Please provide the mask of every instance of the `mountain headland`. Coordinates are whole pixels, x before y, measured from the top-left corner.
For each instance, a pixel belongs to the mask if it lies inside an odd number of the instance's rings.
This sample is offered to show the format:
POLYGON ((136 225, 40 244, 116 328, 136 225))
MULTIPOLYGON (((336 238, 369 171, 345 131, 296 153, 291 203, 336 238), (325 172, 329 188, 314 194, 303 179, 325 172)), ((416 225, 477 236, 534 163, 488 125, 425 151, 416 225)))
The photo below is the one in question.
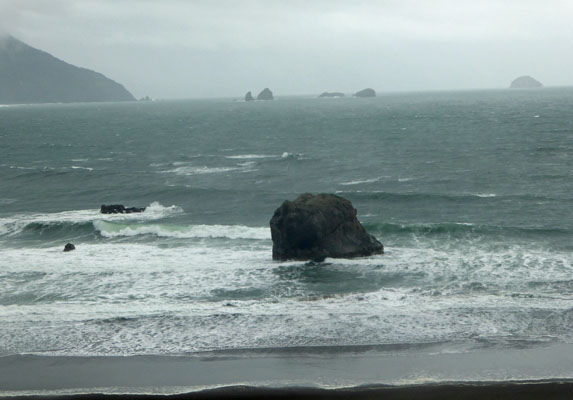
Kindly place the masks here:
POLYGON ((45 52, 32 47, 11 36, 0 37, 0 104, 64 103, 79 102, 98 102, 135 101, 134 96, 120 84, 97 72, 69 64, 45 52))

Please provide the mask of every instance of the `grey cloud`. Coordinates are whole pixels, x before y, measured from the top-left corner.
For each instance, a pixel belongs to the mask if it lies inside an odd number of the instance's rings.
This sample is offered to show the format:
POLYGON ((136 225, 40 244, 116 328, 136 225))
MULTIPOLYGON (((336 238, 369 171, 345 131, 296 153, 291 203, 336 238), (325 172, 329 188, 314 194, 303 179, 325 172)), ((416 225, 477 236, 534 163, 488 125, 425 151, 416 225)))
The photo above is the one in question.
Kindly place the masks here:
POLYGON ((573 84, 569 71, 573 68, 573 57, 568 49, 573 33, 573 2, 556 0, 547 5, 536 0, 476 1, 435 0, 430 2, 389 0, 373 1, 315 0, 311 1, 247 0, 81 0, 0 0, 1 25, 31 44, 75 64, 95 69, 123 83, 138 95, 148 94, 158 97, 190 97, 242 95, 245 91, 270 86, 282 94, 311 93, 324 90, 354 91, 364 86, 373 86, 380 90, 413 90, 502 87, 516 75, 531 74, 548 84, 573 84))

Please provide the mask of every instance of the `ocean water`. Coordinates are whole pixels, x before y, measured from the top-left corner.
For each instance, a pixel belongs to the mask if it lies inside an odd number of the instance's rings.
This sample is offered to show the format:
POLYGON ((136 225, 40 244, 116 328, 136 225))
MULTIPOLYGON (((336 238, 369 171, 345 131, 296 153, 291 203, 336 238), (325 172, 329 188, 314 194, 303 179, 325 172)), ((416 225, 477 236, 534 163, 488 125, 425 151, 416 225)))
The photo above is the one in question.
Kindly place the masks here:
POLYGON ((387 94, 373 99, 293 97, 248 103, 228 99, 112 104, 32 105, 0 107, 0 355, 32 354, 66 356, 185 355, 214 351, 323 348, 332 349, 369 346, 412 350, 437 343, 444 352, 475 352, 573 342, 573 89, 387 94), (272 261, 269 219, 281 202, 305 192, 333 192, 352 201, 365 228, 384 244, 387 254, 355 259, 328 259, 321 263, 272 261), (100 204, 148 206, 142 214, 101 215, 100 204), (68 241, 78 249, 68 253, 61 252, 68 241))

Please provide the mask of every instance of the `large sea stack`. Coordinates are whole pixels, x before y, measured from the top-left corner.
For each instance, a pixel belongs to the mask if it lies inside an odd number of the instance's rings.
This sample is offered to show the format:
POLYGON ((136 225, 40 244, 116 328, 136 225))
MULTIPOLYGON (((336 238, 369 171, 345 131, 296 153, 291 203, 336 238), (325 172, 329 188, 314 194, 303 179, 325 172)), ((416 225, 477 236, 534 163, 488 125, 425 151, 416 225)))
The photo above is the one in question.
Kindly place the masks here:
POLYGON ((356 210, 348 200, 332 194, 320 194, 314 195, 308 193, 300 195, 295 201, 285 201, 275 212, 270 221, 270 225, 273 244, 273 260, 304 260, 323 261, 326 257, 339 258, 349 258, 382 254, 384 250, 383 245, 373 236, 367 233, 358 220, 356 210))
POLYGON ((257 99, 258 100, 272 100, 274 99, 273 94, 271 90, 267 88, 265 88, 258 94, 257 99))
POLYGON ((244 99, 246 102, 253 101, 255 100, 253 96, 252 95, 251 91, 248 91, 246 94, 244 99))
POLYGON ((0 104, 64 103, 74 102, 135 101, 134 96, 121 85, 99 73, 86 69, 77 67, 58 59, 47 53, 32 47, 10 36, 0 37, 0 104))
POLYGON ((510 85, 510 88, 516 89, 525 88, 539 88, 543 87, 543 84, 530 76, 521 76, 512 81, 510 85))

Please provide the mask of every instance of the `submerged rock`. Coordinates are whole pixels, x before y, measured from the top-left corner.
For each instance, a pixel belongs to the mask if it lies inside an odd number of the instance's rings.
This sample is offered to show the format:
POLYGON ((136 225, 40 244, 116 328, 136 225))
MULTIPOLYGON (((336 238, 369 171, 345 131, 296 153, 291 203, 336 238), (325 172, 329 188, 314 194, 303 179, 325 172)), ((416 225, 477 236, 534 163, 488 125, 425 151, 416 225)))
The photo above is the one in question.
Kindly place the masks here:
POLYGON ((369 88, 367 88, 355 93, 354 97, 376 97, 376 93, 373 89, 369 88))
POLYGON ((121 205, 101 205, 100 212, 100 213, 105 214, 123 214, 144 212, 146 208, 147 207, 134 207, 126 208, 125 206, 121 205))
POLYGON ((252 95, 251 91, 248 91, 245 96, 244 100, 247 102, 249 101, 253 101, 255 100, 253 96, 252 95))
POLYGON ((314 195, 308 193, 300 195, 295 201, 285 201, 275 212, 270 221, 270 225, 273 244, 273 260, 306 260, 323 261, 326 257, 341 258, 350 258, 384 253, 383 245, 373 236, 367 233, 356 217, 356 211, 351 202, 341 197, 330 194, 320 194, 314 195))
POLYGON ((258 100, 272 100, 274 99, 273 94, 270 89, 266 88, 265 88, 258 94, 257 99, 258 100))
POLYGON ((75 250, 75 245, 71 243, 67 243, 65 246, 63 251, 65 252, 69 252, 70 251, 75 250))
POLYGON ((340 92, 324 92, 318 96, 322 98, 325 97, 345 97, 345 94, 340 92))
POLYGON ((512 81, 510 85, 510 88, 538 88, 543 87, 543 84, 530 76, 521 76, 512 81))

